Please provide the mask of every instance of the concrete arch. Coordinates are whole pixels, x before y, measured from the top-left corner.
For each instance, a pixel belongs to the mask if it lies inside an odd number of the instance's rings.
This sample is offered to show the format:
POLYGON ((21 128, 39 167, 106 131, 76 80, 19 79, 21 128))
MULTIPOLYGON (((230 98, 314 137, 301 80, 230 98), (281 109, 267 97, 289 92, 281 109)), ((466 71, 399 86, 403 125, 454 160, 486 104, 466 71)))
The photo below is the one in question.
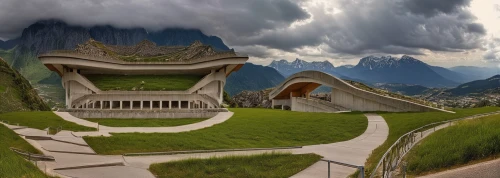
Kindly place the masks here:
MULTIPOLYGON (((396 98, 385 96, 375 93, 359 89, 340 79, 331 75, 317 71, 304 71, 295 74, 289 77, 283 82, 277 86, 274 90, 270 92, 269 96, 273 101, 273 105, 288 104, 291 106, 292 110, 299 111, 318 111, 329 112, 323 105, 321 109, 317 103, 323 103, 327 101, 318 101, 310 102, 308 96, 312 91, 321 85, 332 87, 332 98, 331 103, 336 106, 349 110, 358 111, 379 111, 402 112, 422 112, 433 111, 452 112, 396 98), (307 97, 307 100, 302 99, 307 97)), ((330 107, 335 111, 334 107, 330 107)))

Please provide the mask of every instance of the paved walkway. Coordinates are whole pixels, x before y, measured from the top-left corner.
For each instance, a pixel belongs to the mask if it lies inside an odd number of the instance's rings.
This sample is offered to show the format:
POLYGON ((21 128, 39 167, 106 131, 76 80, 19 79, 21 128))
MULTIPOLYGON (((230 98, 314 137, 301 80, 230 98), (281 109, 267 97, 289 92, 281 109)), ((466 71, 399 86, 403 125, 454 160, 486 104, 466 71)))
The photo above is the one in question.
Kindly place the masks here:
POLYGON ((421 177, 422 178, 479 178, 477 177, 484 178, 499 178, 500 176, 500 159, 496 159, 496 160, 489 161, 476 164, 459 168, 446 171, 421 177))
MULTIPOLYGON (((95 136, 99 135, 110 136, 109 132, 110 133, 132 133, 136 132, 145 133, 172 133, 185 132, 194 130, 198 130, 203 128, 210 127, 217 124, 222 123, 229 119, 233 114, 233 112, 219 112, 217 115, 209 119, 196 123, 186 125, 170 127, 117 127, 99 126, 99 131, 93 132, 73 132, 74 135, 79 136, 95 136)), ((53 112, 65 120, 81 125, 89 127, 98 128, 97 124, 83 119, 77 118, 71 115, 67 112, 53 112)))
MULTIPOLYGON (((366 131, 361 135, 351 140, 336 143, 319 145, 306 146, 293 152, 294 154, 313 153, 323 156, 325 159, 334 161, 363 166, 372 151, 380 145, 387 139, 389 132, 389 128, 385 121, 381 116, 374 114, 364 114, 368 119, 368 126, 366 131)), ((328 163, 323 161, 319 161, 303 171, 293 176, 298 178, 307 177, 315 178, 322 177, 328 177, 328 163)), ((354 173, 357 169, 338 165, 331 164, 331 177, 337 178, 338 177, 346 177, 354 173)))
MULTIPOLYGON (((230 155, 248 155, 275 152, 288 152, 294 154, 299 154, 314 153, 322 156, 326 159, 356 165, 363 165, 371 152, 385 141, 388 135, 388 126, 385 121, 381 116, 374 114, 368 114, 364 115, 368 118, 368 126, 366 131, 361 135, 351 140, 337 143, 316 145, 307 146, 297 149, 271 150, 253 151, 239 151, 231 152, 207 153, 171 155, 137 156, 125 156, 124 159, 130 165, 142 168, 148 168, 150 164, 193 158, 203 158, 218 157, 230 155)), ((312 177, 316 178, 321 177, 328 177, 328 166, 326 162, 320 161, 292 177, 298 178, 305 177, 312 177)), ((354 173, 357 169, 331 164, 331 177, 346 177, 354 173)))
MULTIPOLYGON (((297 149, 243 151, 186 154, 170 155, 138 156, 104 155, 96 155, 94 151, 88 146, 82 138, 74 136, 70 131, 63 131, 53 136, 47 135, 45 131, 31 128, 18 128, 14 130, 17 133, 32 133, 41 136, 51 137, 52 140, 28 140, 30 144, 41 150, 45 155, 49 155, 55 158, 56 162, 39 162, 40 169, 45 170, 49 173, 56 173, 60 176, 75 177, 91 177, 95 178, 104 177, 119 177, 123 178, 132 177, 140 177, 149 178, 155 177, 147 170, 150 164, 193 158, 203 158, 218 157, 230 155, 249 155, 276 152, 289 152, 296 154, 314 153, 323 156, 327 159, 352 164, 363 165, 371 151, 384 142, 388 135, 388 128, 383 118, 374 114, 366 114, 368 121, 368 126, 366 131, 361 135, 351 140, 337 143, 307 146, 297 149)), ((327 164, 324 162, 319 162, 292 177, 327 177, 327 164)), ((331 173, 332 177, 345 177, 353 173, 355 169, 342 166, 332 165, 331 173)), ((81 122, 81 119, 73 121, 81 122)))

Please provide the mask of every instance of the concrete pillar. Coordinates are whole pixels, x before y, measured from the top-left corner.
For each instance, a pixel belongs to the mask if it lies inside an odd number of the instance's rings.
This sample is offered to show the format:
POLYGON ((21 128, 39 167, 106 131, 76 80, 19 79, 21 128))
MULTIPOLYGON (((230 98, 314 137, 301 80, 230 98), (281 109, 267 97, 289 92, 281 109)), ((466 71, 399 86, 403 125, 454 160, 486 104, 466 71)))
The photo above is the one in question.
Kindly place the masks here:
POLYGON ((102 100, 98 102, 100 102, 100 108, 102 111, 103 107, 103 101, 102 100))
POLYGON ((113 107, 113 101, 109 101, 110 105, 110 109, 114 108, 113 107))
POLYGON ((191 106, 191 102, 188 101, 188 109, 191 109, 190 104, 191 106))
POLYGON ((172 103, 173 102, 169 101, 169 109, 173 108, 172 107, 172 103))
POLYGON ((133 101, 129 101, 130 103, 130 110, 134 109, 133 108, 133 101))
POLYGON ((123 108, 123 101, 120 101, 120 110, 124 109, 123 108))
POLYGON ((181 109, 181 101, 178 101, 178 109, 181 109))
POLYGON ((153 101, 150 101, 150 110, 152 110, 153 106, 153 101))
POLYGON ((142 111, 143 107, 143 101, 140 101, 140 108, 142 111))
POLYGON ((160 110, 162 110, 162 101, 160 99, 159 104, 160 110))

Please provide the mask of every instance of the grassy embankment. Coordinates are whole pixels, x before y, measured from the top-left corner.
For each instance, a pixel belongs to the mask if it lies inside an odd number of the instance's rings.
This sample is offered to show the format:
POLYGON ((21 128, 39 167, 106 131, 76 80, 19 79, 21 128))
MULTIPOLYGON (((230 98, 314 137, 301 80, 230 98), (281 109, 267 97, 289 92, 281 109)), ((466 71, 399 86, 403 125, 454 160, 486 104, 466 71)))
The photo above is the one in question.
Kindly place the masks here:
POLYGON ((72 122, 69 122, 63 119, 56 115, 52 112, 48 111, 41 112, 12 112, 8 113, 0 114, 0 120, 4 120, 8 121, 12 124, 15 123, 19 123, 19 125, 43 130, 49 127, 55 128, 61 126, 63 130, 78 131, 94 131, 97 129, 79 125, 72 122))
POLYGON ((232 156, 204 159, 193 159, 173 162, 152 164, 149 169, 153 174, 160 178, 191 177, 204 177, 208 178, 215 177, 219 178, 228 177, 248 178, 259 177, 289 177, 303 170, 318 161, 321 157, 314 154, 309 154, 297 155, 272 153, 271 154, 267 154, 247 156, 232 156))
POLYGON ((494 158, 500 156, 500 115, 494 115, 483 118, 462 121, 457 124, 441 130, 437 131, 426 138, 418 145, 410 151, 406 159, 408 163, 407 170, 409 174, 416 175, 420 175, 429 172, 433 172, 467 164, 472 162, 490 158, 494 158))
POLYGON ((204 150, 238 148, 247 148, 297 146, 330 143, 348 140, 360 135, 365 131, 368 123, 366 117, 360 113, 347 113, 343 114, 323 113, 307 113, 265 109, 229 109, 236 114, 225 122, 211 127, 188 132, 176 133, 125 133, 115 134, 111 137, 84 137, 85 141, 99 154, 118 154, 140 152, 176 151, 185 150, 204 150))
POLYGON ((187 90, 198 82, 203 76, 193 75, 84 75, 89 80, 98 88, 102 90, 116 90, 129 91, 133 90, 140 91, 162 91, 183 90, 187 90))
POLYGON ((93 122, 99 123, 99 125, 114 127, 161 127, 178 126, 191 124, 199 122, 206 120, 206 118, 191 118, 169 119, 124 119, 104 118, 87 118, 89 119, 84 119, 93 122))
POLYGON ((43 110, 50 110, 50 108, 42 101, 33 87, 31 86, 29 81, 24 78, 21 74, 12 68, 1 58, 0 59, 0 100, 2 104, 0 104, 0 113, 16 111, 43 110))
POLYGON ((0 124, 0 173, 0 177, 5 178, 18 178, 22 177, 37 178, 43 178, 48 177, 40 171, 34 164, 30 163, 9 149, 11 147, 17 148, 31 153, 40 154, 41 152, 32 146, 14 132, 6 127, 4 125, 0 124))
POLYGON ((400 137, 406 133, 423 126, 431 123, 455 119, 473 115, 483 113, 498 111, 500 110, 500 108, 496 107, 486 107, 482 108, 460 109, 454 110, 456 114, 441 112, 435 112, 413 113, 381 113, 380 115, 384 118, 387 123, 389 127, 389 135, 386 141, 382 145, 375 149, 367 160, 365 167, 368 175, 374 169, 376 165, 383 155, 396 140, 400 137))

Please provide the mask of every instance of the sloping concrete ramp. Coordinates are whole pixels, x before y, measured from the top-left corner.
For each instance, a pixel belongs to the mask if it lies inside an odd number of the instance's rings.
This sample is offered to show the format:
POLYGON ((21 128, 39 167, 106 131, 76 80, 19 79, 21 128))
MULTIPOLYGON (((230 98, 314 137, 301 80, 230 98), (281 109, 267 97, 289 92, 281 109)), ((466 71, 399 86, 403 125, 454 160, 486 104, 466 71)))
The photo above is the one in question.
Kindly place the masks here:
POLYGON ((452 112, 400 99, 382 95, 360 89, 332 75, 317 71, 304 71, 295 74, 289 77, 283 82, 277 86, 274 90, 270 92, 269 96, 273 103, 273 107, 276 105, 283 105, 291 107, 291 111, 314 112, 327 112, 340 111, 340 107, 346 110, 359 111, 378 111, 401 112, 424 112, 433 111, 452 112), (330 109, 323 109, 327 108, 324 103, 322 103, 309 99, 309 94, 315 89, 322 85, 327 86, 332 88, 331 100, 331 104, 339 107, 334 107, 329 106, 330 109))

